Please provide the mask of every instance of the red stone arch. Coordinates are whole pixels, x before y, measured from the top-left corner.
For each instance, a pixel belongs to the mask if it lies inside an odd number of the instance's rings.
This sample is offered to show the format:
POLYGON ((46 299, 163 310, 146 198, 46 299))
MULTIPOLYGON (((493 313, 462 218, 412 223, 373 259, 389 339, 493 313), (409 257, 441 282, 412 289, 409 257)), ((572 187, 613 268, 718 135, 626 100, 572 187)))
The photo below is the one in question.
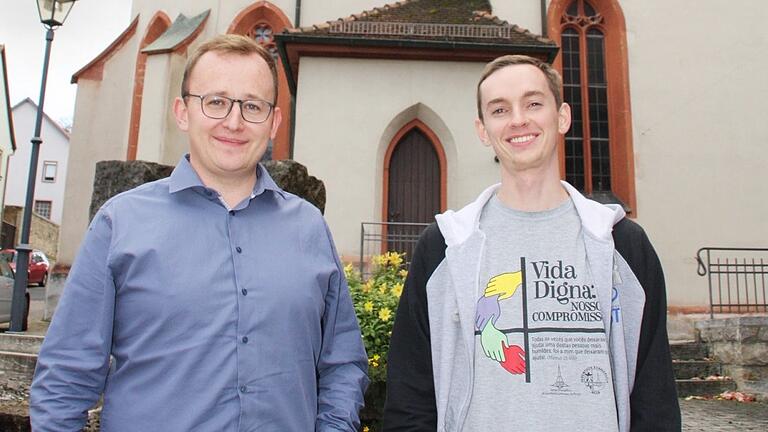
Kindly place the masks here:
MULTIPOLYGON (((447 165, 445 152, 443 146, 438 137, 425 123, 418 119, 414 119, 403 126, 394 136, 390 142, 385 153, 383 169, 382 222, 390 221, 389 215, 390 209, 390 181, 392 161, 396 149, 410 132, 417 130, 424 136, 431 146, 437 159, 439 174, 439 212, 445 212, 447 205, 447 165)), ((413 227, 403 226, 386 226, 382 226, 382 254, 388 250, 396 250, 410 256, 415 248, 413 243, 398 241, 395 239, 412 236, 418 236, 419 230, 413 227)), ((402 222, 414 222, 412 219, 402 222)))
POLYGON ((140 43, 134 76, 134 90, 132 96, 132 103, 129 129, 128 146, 126 160, 135 160, 138 147, 138 139, 141 117, 141 113, 143 89, 147 56, 142 50, 157 39, 161 35, 170 27, 171 21, 167 15, 163 11, 158 11, 150 20, 143 38, 140 43))
MULTIPOLYGON (((634 169, 634 161, 629 83, 628 56, 625 19, 618 0, 586 0, 603 19, 602 23, 598 26, 605 36, 605 62, 606 78, 608 83, 609 127, 611 138, 610 150, 611 154, 612 189, 615 195, 631 208, 630 216, 637 217, 634 169)), ((573 0, 552 0, 549 6, 547 17, 549 38, 561 45, 562 39, 562 30, 565 26, 561 19, 573 0)), ((564 146, 560 145, 561 174, 565 174, 564 146)), ((562 56, 560 52, 553 63, 557 70, 562 71, 562 56)))
MULTIPOLYGON (((264 30, 269 29, 272 35, 278 34, 286 28, 292 28, 290 20, 279 7, 267 1, 257 1, 241 11, 233 20, 226 32, 253 36, 257 29, 264 30)), ((286 77, 280 59, 276 58, 277 62, 278 82, 278 92, 277 105, 282 111, 282 123, 273 142, 272 158, 277 160, 288 158, 290 153, 290 134, 292 118, 291 114, 291 99, 286 77)), ((274 48, 274 39, 263 44, 270 48, 274 48)))

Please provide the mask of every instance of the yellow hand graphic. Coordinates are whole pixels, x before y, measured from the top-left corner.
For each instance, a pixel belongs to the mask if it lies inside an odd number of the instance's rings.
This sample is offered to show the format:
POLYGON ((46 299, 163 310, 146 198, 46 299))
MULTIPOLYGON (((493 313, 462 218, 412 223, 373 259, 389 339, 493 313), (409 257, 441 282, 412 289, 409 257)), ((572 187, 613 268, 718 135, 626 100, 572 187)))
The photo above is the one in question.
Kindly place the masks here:
POLYGON ((499 295, 499 300, 503 300, 512 297, 522 282, 522 272, 505 273, 495 276, 489 281, 484 292, 484 297, 489 297, 499 295))

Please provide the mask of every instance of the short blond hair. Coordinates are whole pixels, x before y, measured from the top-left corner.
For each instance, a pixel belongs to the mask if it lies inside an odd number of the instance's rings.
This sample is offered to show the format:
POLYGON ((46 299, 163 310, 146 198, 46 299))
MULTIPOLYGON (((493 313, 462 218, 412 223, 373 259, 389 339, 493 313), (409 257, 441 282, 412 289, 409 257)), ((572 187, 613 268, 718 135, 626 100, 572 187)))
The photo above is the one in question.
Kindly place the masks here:
POLYGON ((274 102, 276 104, 278 93, 277 69, 275 60, 270 52, 254 40, 243 35, 231 34, 224 34, 215 37, 199 46, 190 56, 187 61, 184 72, 181 87, 182 96, 186 96, 189 91, 189 79, 194 68, 201 57, 208 52, 215 52, 221 54, 230 54, 246 56, 253 54, 258 54, 267 64, 270 70, 272 76, 274 96, 274 102))
POLYGON ((545 76, 548 86, 556 101, 558 109, 563 104, 562 87, 562 79, 559 73, 549 64, 536 58, 524 55, 506 55, 501 57, 497 58, 486 65, 477 86, 477 107, 479 119, 483 120, 480 87, 485 80, 494 73, 508 66, 521 65, 531 65, 537 67, 545 76))

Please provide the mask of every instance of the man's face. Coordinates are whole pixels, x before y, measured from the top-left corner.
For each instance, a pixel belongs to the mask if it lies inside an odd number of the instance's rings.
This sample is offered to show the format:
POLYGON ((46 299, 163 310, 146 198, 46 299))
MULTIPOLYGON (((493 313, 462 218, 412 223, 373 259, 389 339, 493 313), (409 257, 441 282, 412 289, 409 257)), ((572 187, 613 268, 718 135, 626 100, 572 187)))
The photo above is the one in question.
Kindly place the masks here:
MULTIPOLYGON (((242 117, 239 104, 235 103, 228 116, 222 119, 213 119, 204 115, 201 106, 201 98, 187 97, 185 101, 178 97, 173 105, 178 127, 189 134, 191 164, 204 183, 215 183, 225 179, 232 180, 248 180, 255 174, 255 167, 265 152, 270 139, 274 139, 281 119, 279 108, 275 107, 272 114, 262 123, 248 123, 242 117)), ((203 96, 213 94, 241 100, 260 99, 269 102, 274 102, 272 75, 266 62, 257 54, 245 55, 216 53, 212 51, 202 55, 189 76, 189 93, 203 96)))
POLYGON ((556 150, 559 137, 566 132, 570 126, 570 108, 566 103, 558 107, 554 96, 549 88, 544 73, 535 66, 524 64, 504 67, 491 75, 480 85, 481 104, 484 120, 476 119, 476 128, 478 135, 485 145, 491 146, 507 174, 512 175, 534 169, 543 171, 558 170, 557 154, 556 150))

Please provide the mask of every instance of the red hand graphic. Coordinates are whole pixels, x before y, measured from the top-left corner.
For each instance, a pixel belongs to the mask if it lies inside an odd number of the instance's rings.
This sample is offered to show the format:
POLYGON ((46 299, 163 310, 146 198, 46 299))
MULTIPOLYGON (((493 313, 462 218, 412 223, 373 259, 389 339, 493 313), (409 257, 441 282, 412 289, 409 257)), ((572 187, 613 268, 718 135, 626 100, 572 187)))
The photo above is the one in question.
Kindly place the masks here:
POLYGON ((520 374, 524 373, 526 369, 525 356, 525 352, 520 346, 516 345, 508 346, 503 343, 503 348, 505 357, 505 361, 500 363, 504 369, 513 374, 520 374))

